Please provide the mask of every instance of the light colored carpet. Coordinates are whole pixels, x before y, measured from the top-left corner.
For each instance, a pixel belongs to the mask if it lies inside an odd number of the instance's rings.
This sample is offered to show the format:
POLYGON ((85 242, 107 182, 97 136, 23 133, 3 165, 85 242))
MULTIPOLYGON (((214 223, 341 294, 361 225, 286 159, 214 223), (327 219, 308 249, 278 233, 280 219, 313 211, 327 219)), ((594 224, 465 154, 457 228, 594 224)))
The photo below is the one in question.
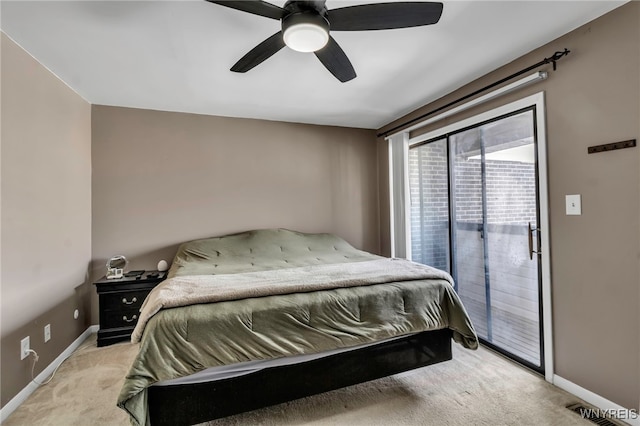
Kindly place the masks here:
MULTIPOLYGON (((476 351, 466 350, 454 343, 454 360, 362 384, 210 422, 207 426, 239 425, 501 425, 594 425, 564 407, 570 403, 579 402, 577 398, 549 384, 536 375, 483 348, 476 351)), ((51 383, 37 389, 5 422, 5 426, 20 425, 129 425, 127 415, 114 405, 125 375, 137 349, 137 345, 123 343, 101 348, 96 347, 94 334, 61 366, 51 383)))

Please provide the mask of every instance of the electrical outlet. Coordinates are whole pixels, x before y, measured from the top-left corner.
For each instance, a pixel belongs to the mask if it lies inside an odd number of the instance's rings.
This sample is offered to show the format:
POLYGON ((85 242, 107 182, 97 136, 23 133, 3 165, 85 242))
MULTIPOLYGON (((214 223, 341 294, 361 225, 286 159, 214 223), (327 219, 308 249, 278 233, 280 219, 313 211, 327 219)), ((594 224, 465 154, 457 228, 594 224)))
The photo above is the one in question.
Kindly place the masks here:
POLYGON ((30 337, 28 336, 21 340, 21 350, 20 354, 21 358, 19 359, 23 360, 29 356, 30 342, 30 337))
POLYGON ((46 324, 44 328, 44 341, 45 343, 49 341, 51 338, 51 326, 50 324, 46 324))

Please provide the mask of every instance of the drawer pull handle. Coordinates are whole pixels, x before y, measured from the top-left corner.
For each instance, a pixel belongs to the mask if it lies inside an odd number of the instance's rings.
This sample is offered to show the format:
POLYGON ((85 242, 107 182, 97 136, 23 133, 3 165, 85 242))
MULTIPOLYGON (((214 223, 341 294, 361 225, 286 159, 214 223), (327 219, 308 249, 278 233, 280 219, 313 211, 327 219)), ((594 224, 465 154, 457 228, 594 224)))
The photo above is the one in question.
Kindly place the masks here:
POLYGON ((123 321, 130 323, 131 322, 135 321, 137 319, 137 315, 134 314, 131 319, 129 319, 125 316, 123 316, 123 321))
POLYGON ((122 303, 128 305, 130 305, 138 301, 136 297, 133 297, 131 301, 129 301, 125 298, 122 299, 122 303))

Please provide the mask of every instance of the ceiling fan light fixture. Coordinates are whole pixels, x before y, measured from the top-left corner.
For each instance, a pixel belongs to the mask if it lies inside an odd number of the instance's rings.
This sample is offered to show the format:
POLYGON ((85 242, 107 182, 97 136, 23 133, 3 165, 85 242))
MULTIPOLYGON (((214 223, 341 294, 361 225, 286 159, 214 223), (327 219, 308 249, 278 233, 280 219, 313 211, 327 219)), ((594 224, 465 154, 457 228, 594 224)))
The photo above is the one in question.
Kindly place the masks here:
POLYGON ((314 52, 323 48, 329 40, 329 23, 327 19, 316 11, 305 10, 303 11, 291 13, 282 19, 282 30, 284 43, 292 49, 301 52, 314 52))
POLYGON ((298 23, 287 28, 284 32, 283 36, 285 44, 292 49, 301 52, 314 52, 324 47, 327 43, 329 39, 329 33, 322 27, 312 23, 298 23))

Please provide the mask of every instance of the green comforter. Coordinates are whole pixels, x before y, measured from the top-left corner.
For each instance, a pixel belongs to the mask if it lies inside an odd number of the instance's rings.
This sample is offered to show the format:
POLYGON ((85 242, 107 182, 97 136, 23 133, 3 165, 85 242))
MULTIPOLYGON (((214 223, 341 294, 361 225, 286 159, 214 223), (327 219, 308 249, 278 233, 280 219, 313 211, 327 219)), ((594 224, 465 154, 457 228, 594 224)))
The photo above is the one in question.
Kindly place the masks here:
MULTIPOLYGON (((161 310, 149 319, 143 333, 139 352, 126 379, 117 404, 130 413, 132 424, 147 424, 147 387, 157 382, 185 376, 207 368, 241 362, 315 353, 338 348, 344 348, 426 330, 449 328, 454 331, 454 340, 469 348, 477 348, 477 340, 472 324, 448 279, 413 280, 399 282, 391 280, 380 284, 207 303, 161 310)), ((229 274, 280 269, 285 265, 311 268, 315 265, 371 261, 380 257, 357 250, 335 236, 302 234, 284 230, 265 230, 187 243, 180 248, 170 271, 170 277, 198 274, 229 274)))

